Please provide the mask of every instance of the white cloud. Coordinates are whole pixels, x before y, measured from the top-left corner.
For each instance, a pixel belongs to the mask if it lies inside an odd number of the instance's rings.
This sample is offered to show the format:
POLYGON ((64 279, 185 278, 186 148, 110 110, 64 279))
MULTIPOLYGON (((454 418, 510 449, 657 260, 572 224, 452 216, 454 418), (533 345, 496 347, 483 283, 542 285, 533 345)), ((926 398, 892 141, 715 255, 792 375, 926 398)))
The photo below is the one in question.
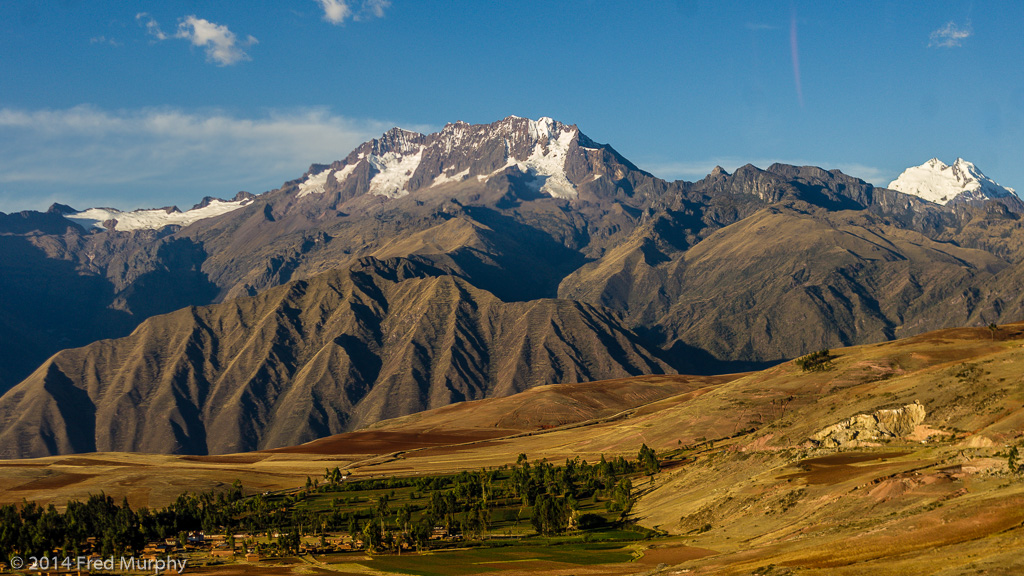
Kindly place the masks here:
POLYGON ((243 48, 251 46, 259 42, 256 38, 250 35, 243 41, 239 41, 236 35, 225 26, 191 15, 185 17, 180 21, 176 32, 172 35, 165 34, 159 25, 148 13, 143 12, 136 15, 136 20, 144 23, 148 33, 158 40, 181 39, 190 41, 193 46, 204 48, 208 60, 220 66, 226 66, 234 64, 240 61, 251 59, 243 48))
POLYGON ((951 21, 944 26, 934 31, 930 35, 929 47, 942 47, 949 48, 962 46, 962 42, 973 35, 973 31, 969 21, 962 27, 958 26, 955 22, 951 21))
POLYGON ((315 0, 320 6, 324 12, 323 20, 336 25, 343 24, 347 18, 351 18, 356 21, 365 20, 371 18, 383 18, 385 10, 391 5, 390 0, 363 0, 359 11, 354 11, 348 0, 315 0))
POLYGON ((324 11, 324 20, 334 24, 342 24, 351 14, 351 9, 345 1, 341 0, 316 0, 324 11))
POLYGON ((78 207, 105 205, 128 209, 173 204, 190 205, 206 195, 229 196, 242 189, 260 193, 300 176, 312 163, 326 163, 343 158, 359 144, 386 131, 393 123, 345 118, 320 108, 276 111, 252 119, 217 110, 196 112, 177 109, 152 109, 108 111, 89 106, 33 110, 0 108, 0 211, 46 208, 43 203, 58 201, 78 207))
POLYGON ((208 60, 212 61, 221 66, 226 66, 234 64, 242 60, 250 60, 248 55, 241 47, 257 44, 257 39, 250 35, 240 44, 235 34, 226 27, 189 14, 179 25, 175 38, 190 40, 194 46, 205 48, 208 60))

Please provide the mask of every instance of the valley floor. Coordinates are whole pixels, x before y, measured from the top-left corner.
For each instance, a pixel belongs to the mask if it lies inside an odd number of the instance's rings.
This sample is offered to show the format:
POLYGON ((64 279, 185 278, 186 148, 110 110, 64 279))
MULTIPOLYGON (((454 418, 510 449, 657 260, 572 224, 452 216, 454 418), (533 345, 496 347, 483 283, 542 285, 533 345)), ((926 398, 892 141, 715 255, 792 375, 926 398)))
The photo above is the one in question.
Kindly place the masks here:
MULTIPOLYGON (((443 417, 428 413, 292 449, 222 456, 198 457, 121 454, 92 454, 0 462, 0 497, 5 503, 32 500, 57 503, 101 490, 118 498, 125 494, 134 505, 162 505, 179 492, 226 485, 241 477, 247 489, 270 491, 292 488, 336 465, 360 478, 427 475, 510 465, 520 453, 558 463, 577 456, 594 463, 601 455, 634 455, 641 443, 655 448, 662 459, 661 472, 634 480, 633 520, 666 536, 628 545, 632 556, 594 564, 566 566, 538 551, 524 558, 477 559, 478 551, 444 551, 420 557, 377 556, 369 560, 302 558, 291 564, 203 568, 203 573, 312 574, 651 574, 932 574, 1024 574, 1024 481, 1011 450, 1021 445, 1024 429, 1024 324, 988 329, 948 330, 894 342, 835 350, 827 370, 804 372, 793 362, 755 373, 688 381, 676 394, 588 419, 537 429, 496 428, 455 409, 443 417), (925 408, 925 419, 900 437, 847 438, 834 447, 815 440, 825 428, 916 403, 925 408)), ((480 415, 486 403, 471 408, 480 415)))

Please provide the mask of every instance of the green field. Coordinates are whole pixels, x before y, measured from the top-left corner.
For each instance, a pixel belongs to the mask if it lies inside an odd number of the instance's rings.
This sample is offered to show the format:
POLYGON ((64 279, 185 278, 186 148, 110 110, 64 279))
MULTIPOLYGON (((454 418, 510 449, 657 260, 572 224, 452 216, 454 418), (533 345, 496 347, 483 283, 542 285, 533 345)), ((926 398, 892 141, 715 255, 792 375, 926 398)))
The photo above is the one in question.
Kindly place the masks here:
POLYGON ((466 549, 449 550, 418 554, 376 556, 371 560, 347 560, 348 554, 328 555, 317 559, 327 564, 357 563, 374 570, 426 576, 456 576, 506 570, 513 567, 525 570, 554 568, 555 563, 566 567, 627 562, 633 559, 633 551, 620 543, 578 543, 551 545, 545 542, 536 543, 477 547, 466 549))

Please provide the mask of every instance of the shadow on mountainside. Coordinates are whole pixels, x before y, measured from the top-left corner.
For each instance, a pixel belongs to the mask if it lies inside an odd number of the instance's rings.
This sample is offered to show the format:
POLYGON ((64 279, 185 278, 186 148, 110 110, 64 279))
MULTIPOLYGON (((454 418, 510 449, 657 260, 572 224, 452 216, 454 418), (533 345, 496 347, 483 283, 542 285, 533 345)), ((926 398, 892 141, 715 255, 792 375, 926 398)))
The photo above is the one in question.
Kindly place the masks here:
POLYGON ((208 304, 216 296, 217 290, 200 268, 206 252, 190 240, 175 240, 160 244, 152 256, 144 255, 127 259, 118 265, 130 271, 132 267, 150 269, 137 276, 123 292, 118 292, 111 277, 80 270, 73 261, 54 258, 23 236, 0 235, 0 325, 0 395, 19 383, 53 354, 62 349, 79 347, 98 340, 126 336, 146 318, 192 305, 208 304))
POLYGON ((0 299, 3 303, 2 311, 4 330, 0 331, 0 392, 5 392, 26 377, 52 354, 61 349, 82 346, 98 339, 127 335, 142 319, 134 320, 128 312, 106 308, 114 297, 114 287, 105 277, 81 273, 71 261, 50 258, 45 252, 21 236, 0 236, 0 299))
POLYGON ((504 247, 500 252, 484 253, 471 248, 459 249, 449 255, 466 274, 471 283, 494 294, 505 302, 526 301, 542 298, 556 298, 558 286, 563 278, 587 262, 586 258, 580 253, 555 240, 548 232, 523 223, 489 208, 466 206, 465 212, 476 221, 490 228, 494 236, 494 245, 504 247))
POLYGON ((783 358, 765 361, 720 360, 706 350, 677 341, 668 349, 666 350, 650 346, 651 350, 659 350, 659 358, 673 367, 681 374, 687 374, 699 376, 730 374, 763 370, 790 360, 789 358, 783 358))

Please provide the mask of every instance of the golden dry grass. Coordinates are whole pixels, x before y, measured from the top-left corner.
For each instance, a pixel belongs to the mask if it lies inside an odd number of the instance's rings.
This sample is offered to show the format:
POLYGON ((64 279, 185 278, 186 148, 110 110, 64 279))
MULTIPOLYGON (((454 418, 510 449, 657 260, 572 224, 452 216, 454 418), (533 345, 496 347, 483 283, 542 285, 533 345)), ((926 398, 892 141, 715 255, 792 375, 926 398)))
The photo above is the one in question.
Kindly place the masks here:
MULTIPOLYGON (((265 490, 293 487, 335 465, 360 477, 441 473, 509 464, 520 454, 557 461, 578 456, 592 461, 604 454, 634 455, 641 442, 679 458, 652 479, 637 479, 640 498, 632 513, 640 523, 671 534, 638 563, 585 568, 589 574, 647 573, 664 563, 668 574, 688 569, 693 574, 750 574, 754 572, 816 574, 1019 574, 1024 564, 1012 551, 1024 549, 1024 479, 1010 474, 1005 466, 1007 447, 1024 442, 1024 325, 1003 326, 995 339, 987 329, 948 330, 896 342, 836 350, 833 371, 803 374, 792 362, 756 373, 706 380, 636 380, 635 386, 676 386, 675 394, 636 406, 594 408, 596 417, 548 428, 549 416, 517 420, 519 428, 494 426, 516 406, 554 407, 575 396, 587 397, 585 385, 536 391, 519 398, 468 403, 389 422, 352 435, 341 435, 288 450, 212 457, 94 454, 0 463, 0 496, 4 501, 37 500, 57 502, 100 490, 139 504, 158 505, 183 489, 204 489, 241 478, 250 489, 265 490), (876 442, 841 450, 817 448, 808 439, 814 432, 854 415, 914 402, 919 400, 928 412, 917 438, 876 442)), ((631 382, 618 380, 610 389, 628 390, 631 382)), ((567 573, 568 568, 549 567, 545 574, 567 573)))

